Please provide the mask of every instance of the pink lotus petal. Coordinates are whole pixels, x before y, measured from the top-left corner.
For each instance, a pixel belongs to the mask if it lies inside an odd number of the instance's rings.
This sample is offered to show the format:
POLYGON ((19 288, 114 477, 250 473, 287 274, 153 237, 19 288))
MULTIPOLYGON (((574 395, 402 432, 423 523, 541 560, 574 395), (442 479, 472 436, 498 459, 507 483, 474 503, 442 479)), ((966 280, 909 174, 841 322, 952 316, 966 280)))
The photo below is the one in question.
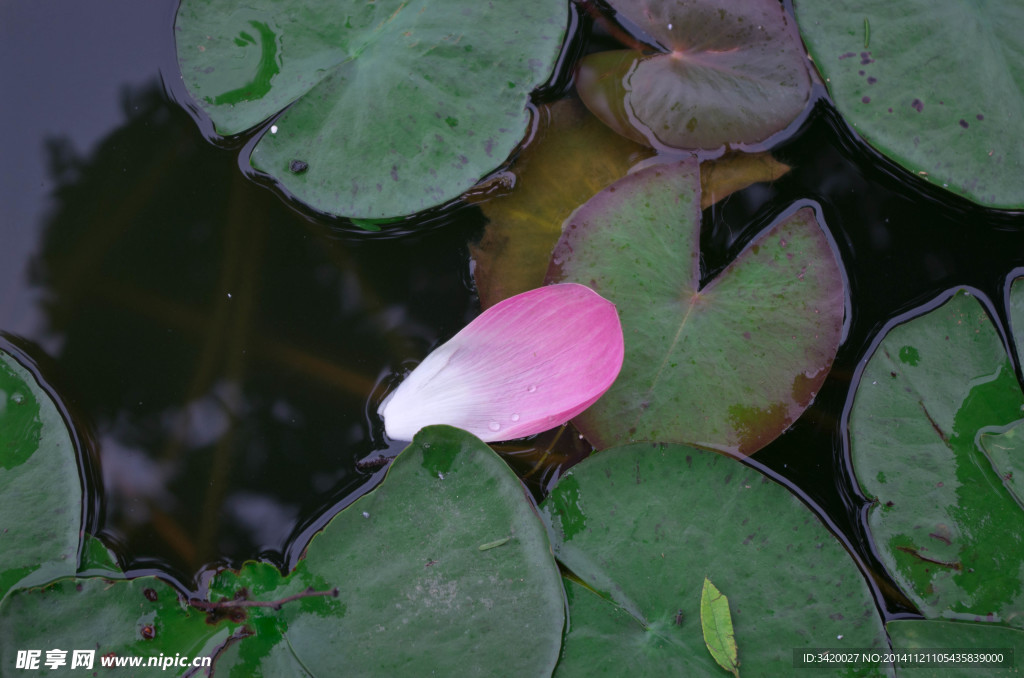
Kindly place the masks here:
POLYGON ((383 403, 377 411, 384 419, 386 434, 394 440, 410 440, 425 425, 446 424, 465 429, 486 442, 526 437, 562 424, 592 405, 611 385, 621 369, 624 351, 622 328, 614 305, 584 285, 570 283, 547 286, 511 297, 488 309, 455 336, 426 357, 383 403))

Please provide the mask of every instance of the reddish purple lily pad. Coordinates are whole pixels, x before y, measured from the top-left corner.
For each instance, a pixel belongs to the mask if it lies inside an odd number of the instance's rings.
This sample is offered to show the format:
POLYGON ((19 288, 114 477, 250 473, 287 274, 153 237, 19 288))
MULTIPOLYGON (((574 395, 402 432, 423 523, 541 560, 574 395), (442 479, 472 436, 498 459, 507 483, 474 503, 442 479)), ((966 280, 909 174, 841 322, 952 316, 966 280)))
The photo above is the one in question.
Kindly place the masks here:
POLYGON ((617 305, 623 329, 626 353, 621 373, 612 388, 574 422, 594 445, 601 447, 637 441, 679 442, 748 456, 782 433, 813 400, 827 374, 840 342, 845 306, 845 287, 838 260, 812 209, 805 207, 782 219, 759 236, 716 278, 699 288, 700 183, 697 163, 686 162, 672 166, 654 166, 626 177, 596 195, 566 221, 548 272, 548 282, 582 282, 617 305))
POLYGON ((652 54, 631 50, 595 53, 582 60, 576 84, 581 97, 594 114, 625 137, 656 147, 714 149, 726 144, 755 144, 786 127, 804 109, 810 94, 810 79, 806 56, 795 25, 776 0, 676 0, 632 2, 614 0, 609 3, 619 16, 641 28, 656 42, 660 53, 652 54))

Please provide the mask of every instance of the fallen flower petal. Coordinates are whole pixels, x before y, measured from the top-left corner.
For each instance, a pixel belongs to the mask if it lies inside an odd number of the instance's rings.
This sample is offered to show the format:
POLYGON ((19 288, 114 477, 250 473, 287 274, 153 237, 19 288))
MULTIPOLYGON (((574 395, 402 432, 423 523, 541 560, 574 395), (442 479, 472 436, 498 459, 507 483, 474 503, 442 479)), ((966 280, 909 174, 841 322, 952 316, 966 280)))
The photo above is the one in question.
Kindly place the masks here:
POLYGON ((446 424, 467 430, 486 442, 518 438, 532 435, 562 424, 592 405, 611 385, 621 369, 624 351, 622 328, 614 305, 584 285, 570 283, 545 286, 511 297, 488 309, 442 346, 429 354, 379 407, 387 435, 393 440, 410 440, 424 425, 446 424))

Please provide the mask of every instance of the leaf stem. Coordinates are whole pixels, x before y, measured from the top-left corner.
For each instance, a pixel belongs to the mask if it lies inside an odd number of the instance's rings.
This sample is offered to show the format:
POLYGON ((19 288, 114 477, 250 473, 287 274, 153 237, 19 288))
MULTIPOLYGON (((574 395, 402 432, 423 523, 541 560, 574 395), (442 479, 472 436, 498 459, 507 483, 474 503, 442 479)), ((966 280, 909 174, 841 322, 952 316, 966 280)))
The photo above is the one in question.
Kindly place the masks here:
POLYGON ((190 606, 203 611, 211 611, 221 609, 258 607, 268 607, 278 611, 285 604, 299 599, 313 597, 338 597, 339 591, 337 587, 324 591, 318 591, 310 587, 303 591, 274 601, 258 601, 242 599, 235 599, 212 602, 193 598, 188 601, 190 606))

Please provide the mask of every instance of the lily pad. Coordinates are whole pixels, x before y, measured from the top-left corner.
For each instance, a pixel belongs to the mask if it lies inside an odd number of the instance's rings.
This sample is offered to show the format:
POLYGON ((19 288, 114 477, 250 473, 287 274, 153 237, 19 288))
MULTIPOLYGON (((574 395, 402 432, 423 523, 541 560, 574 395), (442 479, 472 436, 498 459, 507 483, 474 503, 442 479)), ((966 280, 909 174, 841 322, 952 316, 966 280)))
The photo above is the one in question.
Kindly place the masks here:
MULTIPOLYGON (((0 664, 6 668, 16 667, 17 652, 33 649, 43 650, 36 669, 19 671, 18 675, 54 675, 54 670, 46 665, 47 651, 56 648, 65 651, 64 664, 55 668, 71 672, 75 650, 93 651, 92 670, 102 674, 103 656, 124 661, 132 657, 141 658, 143 668, 151 658, 159 662, 181 658, 210 666, 214 655, 231 638, 239 639, 246 635, 239 620, 208 623, 206 613, 187 607, 181 594, 164 582, 154 577, 142 577, 131 580, 113 581, 102 578, 62 579, 42 588, 24 589, 12 593, 0 606, 0 664)), ((169 675, 183 675, 192 665, 168 665, 162 669, 175 668, 169 675)))
POLYGON ((999 336, 980 302, 962 291, 934 310, 889 330, 867 363, 855 395, 849 426, 852 461, 861 488, 875 502, 868 514, 868 525, 884 565, 925 616, 999 621, 1024 629, 1024 512, 996 470, 1007 462, 991 463, 978 444, 979 433, 1013 424, 1021 418, 1024 398, 999 336))
POLYGON ((624 136, 655 147, 715 149, 727 144, 754 144, 785 128, 804 108, 810 95, 810 76, 797 29, 776 0, 723 1, 719 0, 614 0, 609 3, 618 16, 624 17, 653 39, 661 53, 651 54, 632 50, 595 53, 581 60, 576 86, 586 105, 603 121, 624 136))
POLYGON ((587 285, 617 305, 625 339, 625 361, 618 379, 603 397, 573 421, 596 447, 641 440, 684 443, 749 455, 780 435, 812 402, 835 356, 842 329, 845 300, 844 283, 836 255, 809 207, 786 216, 754 240, 727 269, 703 287, 699 285, 700 188, 696 163, 688 162, 673 166, 656 166, 635 173, 600 192, 567 220, 548 273, 548 282, 574 281, 587 285))
POLYGON ((1024 75, 1024 34, 1018 29, 1024 22, 1024 8, 1016 2, 962 2, 958 0, 841 0, 834 2, 798 0, 795 7, 800 30, 839 110, 867 142, 911 172, 941 187, 992 207, 1024 207, 1024 185, 1019 181, 1024 165, 1024 75))
POLYGON ((30 372, 7 353, 0 351, 0 600, 11 588, 38 585, 73 573, 77 570, 82 492, 75 452, 66 425, 50 397, 30 372))
POLYGON ((222 135, 238 134, 284 111, 264 133, 251 155, 252 166, 274 178, 289 194, 322 212, 364 219, 391 219, 452 201, 505 160, 527 132, 529 93, 548 78, 558 57, 567 28, 568 10, 565 3, 533 0, 511 3, 482 3, 471 0, 380 0, 376 2, 336 2, 327 0, 247 1, 182 0, 174 26, 178 57, 186 88, 222 135))
POLYGON ((794 648, 888 648, 887 640, 868 585, 848 553, 798 498, 760 473, 726 456, 676 445, 637 444, 603 451, 581 462, 564 475, 540 508, 551 524, 556 557, 584 584, 566 584, 571 615, 557 676, 628 675, 727 675, 715 662, 705 645, 701 619, 701 594, 706 576, 728 595, 742 675, 776 675, 792 666, 794 648))
MULTIPOLYGON (((310 675, 335 676, 340 665, 353 675, 493 675, 496 666, 509 675, 549 675, 557 660, 564 617, 562 588, 547 536, 521 484, 506 464, 481 441, 458 429, 437 426, 425 428, 395 460, 382 484, 338 515, 313 539, 304 558, 283 587, 269 566, 249 565, 236 575, 224 573, 213 589, 228 601, 242 588, 255 599, 280 599, 307 591, 338 590, 338 597, 319 596, 284 605, 279 612, 267 607, 251 610, 251 623, 262 625, 264 638, 280 638, 310 675)), ((276 644, 262 644, 250 652, 273 661, 291 661, 276 644)), ((243 646, 235 656, 247 666, 258 662, 243 646)))
POLYGON ((290 645, 307 669, 317 675, 334 675, 340 664, 355 675, 491 675, 497 666, 510 675, 548 675, 558 659, 564 615, 562 587, 546 533, 519 481, 505 463, 483 443, 463 431, 448 427, 427 427, 392 464, 384 484, 340 514, 310 546, 299 575, 337 582, 346 609, 326 626, 319 616, 305 613, 289 620, 290 645), (505 539, 500 545, 482 551, 479 547, 505 539), (334 639, 344 640, 340 657, 334 639))

